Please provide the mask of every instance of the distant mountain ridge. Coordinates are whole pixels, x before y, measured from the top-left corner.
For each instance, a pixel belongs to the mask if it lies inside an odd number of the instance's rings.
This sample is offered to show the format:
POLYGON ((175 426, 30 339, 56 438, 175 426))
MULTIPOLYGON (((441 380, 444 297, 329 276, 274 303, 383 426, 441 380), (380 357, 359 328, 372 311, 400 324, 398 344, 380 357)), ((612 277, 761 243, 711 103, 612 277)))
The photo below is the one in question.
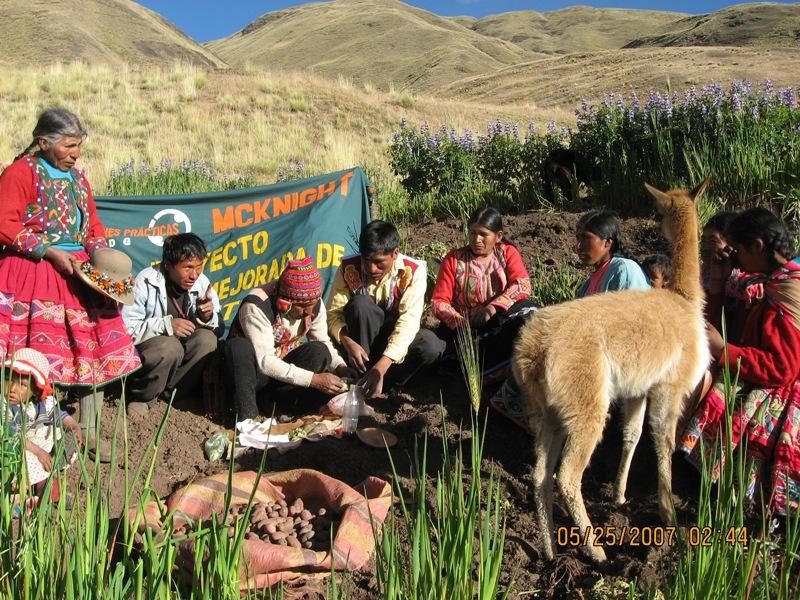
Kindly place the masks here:
POLYGON ((594 8, 587 6, 575 6, 550 12, 518 11, 491 15, 475 21, 469 28, 485 35, 504 39, 531 51, 553 54, 619 49, 641 36, 659 32, 665 27, 686 16, 682 13, 638 10, 594 8))
POLYGON ((343 78, 373 89, 394 89, 492 103, 556 104, 596 92, 599 88, 628 90, 669 84, 678 88, 697 82, 749 78, 793 82, 800 69, 800 4, 740 4, 709 14, 699 15, 643 10, 607 9, 577 6, 549 12, 519 11, 478 18, 465 16, 443 17, 396 0, 337 0, 305 4, 266 13, 236 33, 200 46, 166 19, 131 0, 2 0, 0 65, 20 67, 78 60, 91 64, 170 64, 178 60, 207 68, 223 68, 310 72, 329 78, 343 78))
POLYGON ((687 46, 728 46, 779 47, 800 49, 800 4, 789 4, 762 3, 733 6, 713 13, 689 16, 665 25, 649 34, 639 37, 625 45, 626 48, 647 46, 662 47, 687 46))
MULTIPOLYGON (((743 4, 705 15, 645 10, 608 9, 576 6, 550 12, 518 11, 478 18, 464 16, 444 18, 396 0, 337 0, 297 6, 261 16, 239 32, 206 45, 231 66, 251 65, 269 69, 308 70, 324 76, 341 76, 385 88, 392 85, 421 92, 458 88, 457 82, 469 82, 472 78, 497 79, 503 74, 550 57, 555 60, 562 56, 648 47, 726 46, 731 47, 800 49, 800 7, 796 4, 743 4)), ((644 64, 641 73, 648 75, 647 70, 644 64)), ((660 67, 669 66, 658 60, 660 67)))
POLYGON ((370 82, 380 86, 394 85, 424 89, 444 82, 491 71, 541 56, 502 39, 486 36, 468 29, 457 22, 394 0, 337 0, 333 2, 311 3, 266 14, 237 33, 205 45, 233 67, 248 64, 272 70, 308 70, 327 77, 345 76, 359 82, 370 82))
POLYGON ((227 66, 218 57, 185 34, 162 16, 130 0, 0 0, 0 64, 15 66, 37 65, 81 61, 92 64, 161 64, 178 61, 211 68, 221 68, 227 66))

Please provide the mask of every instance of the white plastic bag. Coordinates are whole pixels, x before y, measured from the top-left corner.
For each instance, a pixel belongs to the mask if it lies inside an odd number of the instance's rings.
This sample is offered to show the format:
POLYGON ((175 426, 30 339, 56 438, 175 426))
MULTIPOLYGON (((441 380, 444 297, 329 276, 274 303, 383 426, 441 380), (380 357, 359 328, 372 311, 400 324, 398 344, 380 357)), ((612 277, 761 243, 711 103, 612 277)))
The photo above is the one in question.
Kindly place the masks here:
MULTIPOLYGON (((345 402, 347 395, 347 391, 344 392, 334 397, 327 404, 328 409, 334 414, 338 416, 343 416, 345 402)), ((361 402, 361 409, 360 416, 374 416, 375 412, 373 408, 365 403, 366 395, 363 386, 355 385, 357 395, 358 395, 361 402)))

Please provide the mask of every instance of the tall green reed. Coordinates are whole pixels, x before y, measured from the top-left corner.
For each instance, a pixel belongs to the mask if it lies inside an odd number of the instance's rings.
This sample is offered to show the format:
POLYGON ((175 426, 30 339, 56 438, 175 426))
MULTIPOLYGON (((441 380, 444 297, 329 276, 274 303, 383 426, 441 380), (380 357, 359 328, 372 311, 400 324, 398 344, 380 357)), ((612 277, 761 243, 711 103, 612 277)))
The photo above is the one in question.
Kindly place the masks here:
MULTIPOLYGON (((786 600, 797 598, 800 593, 800 574, 797 567, 800 556, 800 516, 796 513, 785 518, 782 536, 769 532, 773 516, 767 511, 770 498, 759 498, 759 504, 752 506, 746 492, 753 464, 747 457, 746 435, 737 449, 732 446, 733 414, 740 383, 736 374, 727 363, 722 373, 722 388, 726 400, 721 439, 716 440, 710 459, 706 460, 701 441, 702 468, 696 521, 687 530, 674 579, 669 587, 668 598, 756 598, 786 600), (718 468, 718 477, 713 477, 718 468)), ((727 331, 723 321, 723 336, 727 343, 727 331)))
MULTIPOLYGON (((443 463, 430 485, 427 473, 427 436, 417 453, 414 476, 415 491, 413 500, 405 495, 399 485, 400 480, 394 463, 390 458, 401 515, 391 514, 381 536, 376 535, 376 574, 380 597, 386 600, 438 600, 449 598, 506 599, 510 592, 510 584, 503 590, 500 584, 506 528, 505 522, 504 495, 492 471, 484 487, 481 466, 485 433, 477 425, 477 417, 473 415, 468 459, 463 456, 462 442, 450 449, 447 439, 442 439, 443 463)), ((459 442, 465 441, 461 431, 459 442)), ((444 420, 442 431, 446 431, 444 420)))

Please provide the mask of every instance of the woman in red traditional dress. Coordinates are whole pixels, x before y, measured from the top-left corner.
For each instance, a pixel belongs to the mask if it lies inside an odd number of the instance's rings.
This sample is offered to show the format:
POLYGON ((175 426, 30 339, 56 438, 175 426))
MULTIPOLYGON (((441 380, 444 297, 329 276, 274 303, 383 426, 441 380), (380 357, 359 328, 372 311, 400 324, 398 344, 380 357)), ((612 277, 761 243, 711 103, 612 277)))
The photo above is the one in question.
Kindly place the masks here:
POLYGON ((525 320, 535 312, 537 306, 530 300, 531 288, 530 279, 519 251, 504 235, 501 214, 492 207, 476 210, 468 221, 469 245, 451 250, 443 260, 439 270, 431 301, 433 313, 442 322, 435 334, 447 343, 446 354, 455 355, 456 330, 462 322, 468 321, 478 340, 481 354, 484 384, 504 378, 510 372, 510 359, 514 339, 525 320))
POLYGON ((90 453, 100 460, 109 460, 108 445, 95 438, 95 425, 104 396, 101 387, 136 370, 141 363, 121 318, 117 304, 86 285, 75 276, 75 262, 89 260, 94 251, 107 246, 104 227, 98 216, 89 183, 83 173, 75 168, 86 132, 77 116, 64 108, 50 108, 41 113, 33 133, 33 141, 0 176, 0 243, 6 247, 0 256, 0 357, 10 356, 19 348, 32 347, 48 357, 52 382, 61 386, 76 387, 80 400, 80 421, 90 453))
MULTIPOLYGON (((731 445, 735 448, 746 442, 748 496, 761 499, 773 513, 782 514, 797 510, 800 499, 800 265, 791 259, 796 253, 791 239, 783 223, 767 209, 755 208, 740 213, 726 228, 725 236, 732 248, 731 260, 719 260, 709 274, 708 287, 709 341, 718 371, 728 362, 732 381, 738 379, 736 389, 730 390, 727 411, 731 416, 731 445), (728 342, 726 350, 720 332, 723 305, 725 309, 728 342), (742 270, 738 275, 730 276, 733 265, 742 270)), ((678 449, 688 454, 690 461, 699 467, 704 453, 716 479, 720 469, 719 452, 727 447, 724 438, 727 434, 725 389, 718 376, 716 383, 704 397, 684 430, 678 449)))

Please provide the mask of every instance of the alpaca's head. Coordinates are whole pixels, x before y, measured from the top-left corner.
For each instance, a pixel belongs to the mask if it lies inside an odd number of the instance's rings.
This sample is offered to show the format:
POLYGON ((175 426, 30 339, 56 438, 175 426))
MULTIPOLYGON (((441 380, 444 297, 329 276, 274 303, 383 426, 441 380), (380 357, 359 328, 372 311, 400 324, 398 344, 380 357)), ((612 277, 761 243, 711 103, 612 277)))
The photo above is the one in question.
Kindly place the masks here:
POLYGON ((657 189, 647 183, 644 184, 649 193, 654 197, 657 211, 662 218, 661 227, 664 235, 671 243, 674 239, 674 231, 697 230, 697 220, 696 203, 704 193, 712 179, 709 177, 691 191, 675 189, 664 192, 657 189))

